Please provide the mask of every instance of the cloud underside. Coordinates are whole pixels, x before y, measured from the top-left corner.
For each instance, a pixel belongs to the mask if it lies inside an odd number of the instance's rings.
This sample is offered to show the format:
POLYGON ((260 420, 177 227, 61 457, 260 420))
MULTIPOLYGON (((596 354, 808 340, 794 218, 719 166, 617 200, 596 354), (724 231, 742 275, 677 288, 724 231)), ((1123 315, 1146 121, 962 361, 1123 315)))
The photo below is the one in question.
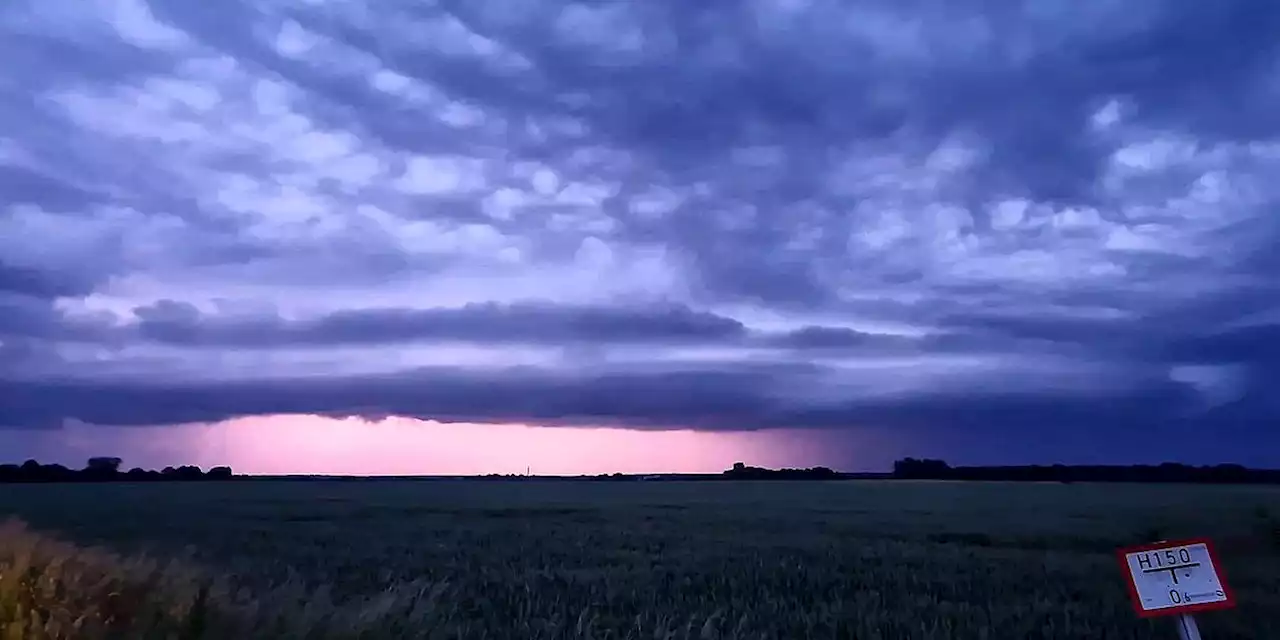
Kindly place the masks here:
POLYGON ((102 424, 168 424, 280 413, 417 417, 459 421, 718 429, 869 426, 995 433, 1004 428, 1106 431, 1212 426, 1261 436, 1280 412, 1263 387, 1280 369, 1275 249, 1280 134, 1280 9, 1242 1, 1104 3, 1061 10, 1038 3, 751 2, 703 5, 573 3, 286 3, 230 0, 203 8, 171 0, 22 1, 0 10, 0 58, 11 62, 1 93, 0 178, 0 426, 45 427, 73 419, 102 424))

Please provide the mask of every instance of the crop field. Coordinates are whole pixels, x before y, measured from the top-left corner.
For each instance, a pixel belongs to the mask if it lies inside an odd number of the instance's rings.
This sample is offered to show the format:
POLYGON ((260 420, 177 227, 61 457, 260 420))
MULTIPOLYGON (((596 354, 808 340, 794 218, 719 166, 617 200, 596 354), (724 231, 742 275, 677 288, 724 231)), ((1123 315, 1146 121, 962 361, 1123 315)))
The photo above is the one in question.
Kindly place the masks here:
POLYGON ((1114 548, 1151 539, 1204 535, 1215 540, 1240 607, 1198 616, 1206 640, 1280 640, 1280 490, 1274 487, 910 482, 906 481, 782 482, 607 482, 409 480, 47 485, 0 485, 0 516, 22 519, 0 531, 0 638, 457 638, 832 639, 1176 639, 1170 620, 1140 621, 1129 606, 1114 548))

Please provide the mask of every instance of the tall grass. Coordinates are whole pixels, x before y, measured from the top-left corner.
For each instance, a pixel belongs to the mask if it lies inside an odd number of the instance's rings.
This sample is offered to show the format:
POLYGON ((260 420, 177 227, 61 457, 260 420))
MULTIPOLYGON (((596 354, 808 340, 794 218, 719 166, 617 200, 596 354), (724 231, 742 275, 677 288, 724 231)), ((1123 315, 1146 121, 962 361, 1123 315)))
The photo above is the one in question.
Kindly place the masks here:
POLYGON ((677 619, 662 615, 639 616, 623 636, 597 630, 597 616, 588 608, 574 616, 530 617, 508 621, 511 626, 499 636, 467 617, 459 602, 448 603, 443 596, 452 595, 447 584, 404 583, 338 604, 324 587, 314 589, 292 580, 256 594, 179 560, 164 561, 144 556, 124 557, 102 549, 80 547, 32 530, 15 518, 0 524, 0 637, 4 640, 199 640, 408 638, 443 639, 502 637, 519 638, 652 638, 660 640, 720 639, 718 615, 677 619))
POLYGON ((124 557, 99 549, 80 547, 30 530, 18 520, 9 520, 0 526, 0 636, 7 640, 66 639, 121 639, 346 638, 387 637, 399 631, 403 637, 432 637, 442 609, 437 602, 445 586, 407 584, 339 606, 329 598, 325 589, 309 589, 294 581, 254 594, 179 560, 164 561, 143 556, 124 557))
POLYGON ((1280 640, 1280 549, 1270 543, 1280 492, 1251 488, 1190 488, 920 483, 834 483, 595 486, 560 483, 312 483, 180 487, 104 485, 31 486, 0 491, 0 513, 18 514, 33 528, 12 521, 0 528, 0 640, 24 638, 392 639, 645 640, 847 639, 856 640, 1156 640, 1176 636, 1167 621, 1139 621, 1128 605, 1114 548, 1146 539, 1206 535, 1216 540, 1240 609, 1207 614, 1200 621, 1206 638, 1217 640, 1280 640))

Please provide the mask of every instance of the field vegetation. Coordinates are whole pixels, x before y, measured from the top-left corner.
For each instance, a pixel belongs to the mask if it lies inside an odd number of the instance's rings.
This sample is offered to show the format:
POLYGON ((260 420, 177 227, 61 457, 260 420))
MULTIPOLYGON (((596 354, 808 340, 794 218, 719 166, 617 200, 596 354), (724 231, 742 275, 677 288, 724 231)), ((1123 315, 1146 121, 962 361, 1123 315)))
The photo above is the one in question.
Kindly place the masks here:
POLYGON ((0 487, 0 517, 21 518, 0 528, 0 638, 212 638, 216 639, 295 638, 731 639, 748 638, 1156 640, 1177 637, 1168 620, 1140 621, 1130 608, 1113 551, 1117 546, 1159 538, 1206 535, 1217 541, 1240 607, 1199 617, 1204 636, 1213 640, 1280 639, 1280 492, 1275 487, 931 482, 927 481, 590 483, 525 480, 504 482, 446 481, 336 481, 42 485, 0 487))

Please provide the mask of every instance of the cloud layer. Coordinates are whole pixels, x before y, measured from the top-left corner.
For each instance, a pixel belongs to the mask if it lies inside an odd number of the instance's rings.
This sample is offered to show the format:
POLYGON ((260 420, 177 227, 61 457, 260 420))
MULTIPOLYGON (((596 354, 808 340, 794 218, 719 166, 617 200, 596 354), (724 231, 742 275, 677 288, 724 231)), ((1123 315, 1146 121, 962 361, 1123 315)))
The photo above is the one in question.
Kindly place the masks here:
POLYGON ((1280 371, 1279 219, 1280 8, 1254 2, 1107 1, 1084 7, 1012 0, 960 6, 931 0, 900 2, 573 3, 227 0, 204 7, 174 0, 19 0, 0 9, 0 123, 0 426, 44 429, 72 419, 96 424, 159 425, 285 413, 416 417, 458 421, 736 430, 777 427, 886 428, 919 435, 966 434, 1015 450, 1050 432, 1130 442, 1197 435, 1280 451, 1280 405, 1265 388, 1280 371))

